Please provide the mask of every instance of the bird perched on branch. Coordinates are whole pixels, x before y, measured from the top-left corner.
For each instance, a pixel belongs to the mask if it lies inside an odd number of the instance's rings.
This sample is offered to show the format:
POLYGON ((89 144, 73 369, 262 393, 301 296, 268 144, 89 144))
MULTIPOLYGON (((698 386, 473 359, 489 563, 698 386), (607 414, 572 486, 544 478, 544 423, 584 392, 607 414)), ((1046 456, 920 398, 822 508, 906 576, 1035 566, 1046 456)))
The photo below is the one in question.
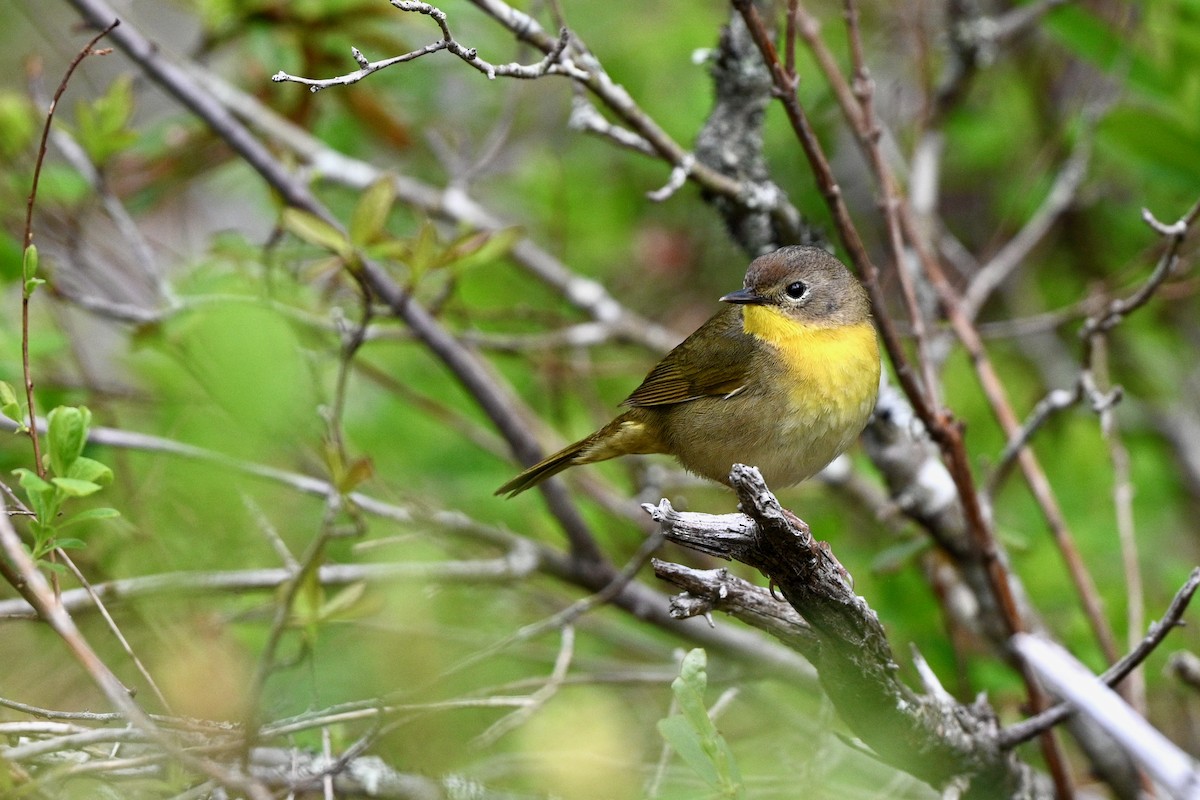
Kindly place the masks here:
POLYGON ((742 288, 719 299, 728 304, 665 356, 623 403, 630 408, 596 432, 529 467, 495 492, 512 497, 571 466, 597 462, 628 454, 669 453, 691 472, 725 484, 734 462, 758 466, 769 486, 792 486, 816 473, 852 444, 867 423, 876 402, 881 367, 877 340, 865 289, 838 259, 818 247, 788 246, 758 258, 749 265, 742 288))

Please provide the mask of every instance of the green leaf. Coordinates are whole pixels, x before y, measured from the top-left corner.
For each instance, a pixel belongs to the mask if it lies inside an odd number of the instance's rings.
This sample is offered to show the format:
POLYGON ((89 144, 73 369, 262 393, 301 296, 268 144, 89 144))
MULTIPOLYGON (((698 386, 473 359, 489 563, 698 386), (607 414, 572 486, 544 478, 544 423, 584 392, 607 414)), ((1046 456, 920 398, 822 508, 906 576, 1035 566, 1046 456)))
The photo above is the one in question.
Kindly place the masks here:
POLYGON ((0 381, 0 413, 19 424, 23 424, 20 404, 11 385, 4 381, 0 381))
POLYGON ((129 127, 134 108, 134 99, 132 75, 125 74, 113 80, 104 94, 88 102, 77 103, 75 116, 77 127, 76 136, 94 163, 101 166, 137 141, 137 133, 129 127))
POLYGON ((50 464, 55 476, 69 476, 71 467, 81 454, 86 442, 91 419, 91 412, 85 407, 58 406, 48 414, 48 436, 50 464))
POLYGON ((57 507, 53 500, 55 493, 55 487, 41 478, 33 471, 21 467, 12 472, 19 477, 19 486, 25 491, 34 512, 40 521, 49 522, 57 511, 57 507))
POLYGON ((39 264, 39 256, 37 248, 35 244, 29 244, 23 252, 22 271, 23 280, 27 282, 36 277, 39 264))
POLYGON ((438 251, 439 245, 436 228, 432 221, 426 219, 411 244, 411 250, 409 258, 409 265, 415 279, 419 279, 430 269, 438 265, 440 253, 438 251))
POLYGON ((53 546, 60 549, 80 549, 86 547, 86 543, 80 539, 72 538, 55 538, 53 542, 53 546))
POLYGON ((44 284, 44 280, 36 277, 39 264, 39 258, 38 251, 35 245, 31 244, 24 249, 22 262, 23 288, 25 298, 31 297, 38 286, 44 284))
POLYGON ((385 175, 379 178, 368 187, 352 212, 349 225, 349 241, 357 247, 364 247, 378 240, 384 232, 384 227, 395 200, 396 194, 394 182, 390 176, 385 175))
POLYGON ((695 648, 686 654, 681 664, 680 675, 672 683, 672 690, 683 713, 698 732, 707 732, 715 730, 709 718, 707 708, 704 702, 704 694, 707 688, 706 653, 702 648, 695 648))
POLYGON ((25 468, 18 468, 12 472, 19 476, 19 485, 28 492, 40 492, 53 491, 52 485, 38 476, 35 472, 25 468))
POLYGON ((463 237, 453 243, 447 253, 449 260, 461 271, 478 265, 490 263, 506 255, 523 235, 522 230, 516 227, 493 231, 480 231, 463 237))
POLYGON ((50 480, 64 495, 74 497, 84 497, 93 494, 102 488, 99 484, 89 481, 81 480, 70 478, 55 477, 50 480))
POLYGON ((657 728, 664 739, 676 752, 690 769, 710 786, 718 786, 719 778, 714 764, 705 750, 701 738, 686 718, 680 715, 673 715, 658 721, 657 728))
POLYGON ((343 259, 349 261, 354 253, 350 241, 334 226, 322 219, 308 212, 295 208, 285 208, 282 215, 282 221, 284 228, 302 240, 320 248, 333 252, 343 259))
POLYGON ((110 483, 114 477, 112 471, 107 465, 93 459, 80 456, 71 466, 65 477, 75 479, 94 482, 103 485, 110 483))
POLYGON ((672 690, 682 713, 666 718, 658 723, 659 732, 679 754, 684 762, 723 797, 740 798, 744 796, 740 775, 732 751, 711 720, 704 702, 704 694, 707 684, 705 651, 697 648, 686 654, 681 665, 680 674, 672 683, 672 690))
POLYGON ((73 515, 58 525, 58 529, 62 530, 72 525, 83 522, 94 521, 117 518, 121 516, 119 511, 113 508, 103 507, 98 507, 85 510, 73 515))

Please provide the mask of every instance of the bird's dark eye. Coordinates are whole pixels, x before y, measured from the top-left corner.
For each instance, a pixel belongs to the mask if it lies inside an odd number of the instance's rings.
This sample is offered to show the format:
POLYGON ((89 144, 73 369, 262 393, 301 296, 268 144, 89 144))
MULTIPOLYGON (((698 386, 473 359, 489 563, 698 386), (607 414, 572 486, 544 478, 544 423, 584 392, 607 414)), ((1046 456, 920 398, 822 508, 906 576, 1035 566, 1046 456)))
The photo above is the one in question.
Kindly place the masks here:
POLYGON ((803 282, 797 281, 788 285, 785 290, 786 294, 793 299, 799 299, 804 296, 808 289, 808 285, 803 282))

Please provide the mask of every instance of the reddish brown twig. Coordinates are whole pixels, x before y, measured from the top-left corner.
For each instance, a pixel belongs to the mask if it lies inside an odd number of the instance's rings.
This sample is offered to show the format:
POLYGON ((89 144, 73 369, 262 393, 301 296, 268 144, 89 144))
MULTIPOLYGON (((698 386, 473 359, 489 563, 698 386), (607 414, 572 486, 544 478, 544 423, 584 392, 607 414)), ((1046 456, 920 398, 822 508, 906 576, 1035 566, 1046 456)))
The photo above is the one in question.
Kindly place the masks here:
MULTIPOLYGON (((34 242, 32 219, 42 167, 47 153, 47 143, 54 114, 58 103, 75 71, 85 58, 91 55, 103 55, 112 51, 107 49, 99 51, 93 49, 97 42, 119 25, 119 20, 114 19, 112 23, 93 37, 74 57, 55 92, 46 115, 35 161, 30 193, 28 194, 22 246, 27 250, 34 242)), ((29 421, 29 434, 34 454, 35 470, 39 477, 45 478, 45 470, 42 460, 38 435, 33 383, 29 354, 29 314, 31 294, 30 288, 26 283, 22 292, 22 358, 23 376, 29 421)))

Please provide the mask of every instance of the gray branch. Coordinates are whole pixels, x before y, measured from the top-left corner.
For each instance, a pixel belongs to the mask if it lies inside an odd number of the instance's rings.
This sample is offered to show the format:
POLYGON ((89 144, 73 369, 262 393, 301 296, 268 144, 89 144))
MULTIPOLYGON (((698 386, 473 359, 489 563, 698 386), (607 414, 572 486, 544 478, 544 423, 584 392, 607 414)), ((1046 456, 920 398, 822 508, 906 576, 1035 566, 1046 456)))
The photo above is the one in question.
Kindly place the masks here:
POLYGON ((667 500, 645 507, 671 541, 721 557, 735 559, 762 571, 811 628, 811 638, 803 647, 816 668, 823 687, 846 725, 886 762, 936 787, 963 786, 962 798, 1031 798, 1047 796, 1048 788, 1038 781, 1033 771, 997 744, 999 726, 991 707, 982 700, 965 707, 943 692, 917 693, 899 679, 897 664, 881 622, 865 600, 854 593, 850 577, 825 544, 815 539, 805 523, 780 506, 756 468, 735 464, 729 478, 740 499, 742 514, 715 517, 675 511, 667 500))

